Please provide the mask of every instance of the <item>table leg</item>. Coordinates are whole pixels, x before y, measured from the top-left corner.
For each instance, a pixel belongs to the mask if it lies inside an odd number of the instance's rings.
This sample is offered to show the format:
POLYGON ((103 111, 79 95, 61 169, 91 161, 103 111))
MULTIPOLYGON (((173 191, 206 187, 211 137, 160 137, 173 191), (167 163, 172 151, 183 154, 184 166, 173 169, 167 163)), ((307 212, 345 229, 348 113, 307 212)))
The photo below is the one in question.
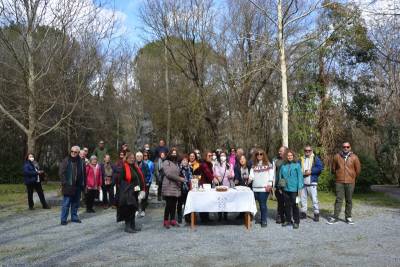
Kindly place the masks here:
POLYGON ((250 214, 249 212, 245 212, 244 217, 245 225, 246 229, 250 229, 251 225, 251 219, 250 214))
POLYGON ((191 215, 191 228, 194 229, 195 227, 196 221, 196 217, 195 212, 192 212, 191 215))

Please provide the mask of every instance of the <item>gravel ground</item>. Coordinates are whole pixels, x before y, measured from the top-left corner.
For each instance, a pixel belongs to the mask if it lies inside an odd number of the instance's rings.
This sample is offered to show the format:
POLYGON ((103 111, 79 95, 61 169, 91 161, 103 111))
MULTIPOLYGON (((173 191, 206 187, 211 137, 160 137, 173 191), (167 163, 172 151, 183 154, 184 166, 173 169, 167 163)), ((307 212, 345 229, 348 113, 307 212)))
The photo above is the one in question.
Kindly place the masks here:
POLYGON ((251 230, 246 230, 240 221, 231 220, 228 224, 200 225, 194 230, 184 226, 167 230, 162 227, 162 208, 149 209, 145 218, 138 220, 142 226, 142 231, 136 234, 127 234, 123 232, 123 223, 115 223, 115 210, 103 210, 98 207, 96 215, 87 214, 81 209, 82 224, 70 223, 66 226, 59 226, 59 207, 48 210, 37 210, 7 217, 0 221, 0 265, 8 266, 25 265, 52 266, 56 265, 99 266, 245 266, 400 266, 400 210, 360 205, 355 205, 354 210, 355 225, 348 225, 343 222, 333 225, 327 225, 324 218, 318 224, 309 219, 301 221, 300 229, 284 228, 274 223, 273 218, 275 211, 271 209, 268 227, 264 228, 254 224, 251 230))

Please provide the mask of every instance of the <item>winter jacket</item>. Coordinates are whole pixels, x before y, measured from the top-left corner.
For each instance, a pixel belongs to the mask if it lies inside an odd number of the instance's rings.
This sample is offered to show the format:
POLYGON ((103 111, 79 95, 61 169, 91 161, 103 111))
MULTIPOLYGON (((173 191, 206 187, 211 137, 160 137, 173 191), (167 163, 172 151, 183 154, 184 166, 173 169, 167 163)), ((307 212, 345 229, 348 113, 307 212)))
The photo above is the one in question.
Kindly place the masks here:
MULTIPOLYGON (((318 156, 314 155, 311 169, 311 184, 317 184, 319 176, 323 170, 324 167, 322 162, 319 158, 318 156)), ((304 166, 305 162, 305 157, 301 157, 300 162, 301 162, 302 172, 303 174, 305 170, 304 166)))
POLYGON ((217 164, 213 166, 213 172, 214 178, 220 177, 219 178, 220 184, 225 185, 223 186, 233 187, 234 185, 234 180, 233 182, 234 176, 234 172, 233 168, 228 165, 230 164, 224 163, 217 163, 217 164))
POLYGON ((149 171, 149 173, 145 180, 146 180, 146 184, 150 184, 152 183, 155 170, 155 168, 154 163, 150 160, 146 160, 148 161, 143 161, 147 164, 149 171))
POLYGON ((249 176, 249 180, 252 181, 252 188, 254 192, 267 192, 266 188, 271 187, 272 189, 275 179, 275 172, 274 168, 272 164, 265 165, 259 164, 257 164, 251 168, 249 176))
POLYGON ((212 163, 204 161, 200 163, 201 178, 199 182, 200 185, 205 184, 211 184, 214 178, 213 172, 213 168, 212 163))
POLYGON ((180 176, 185 178, 185 182, 183 183, 182 184, 182 193, 186 193, 190 190, 191 182, 193 175, 193 171, 191 167, 190 166, 186 166, 186 167, 181 165, 180 168, 180 176))
MULTIPOLYGON (((239 185, 244 186, 246 185, 245 182, 244 177, 242 175, 242 166, 240 164, 236 164, 234 170, 235 180, 239 181, 239 185)), ((249 178, 250 170, 251 168, 247 166, 246 165, 245 170, 247 170, 247 179, 249 178)), ((250 184, 250 181, 246 181, 248 182, 247 186, 248 185, 250 184)))
POLYGON ((277 157, 273 159, 273 163, 275 170, 275 187, 277 188, 279 176, 281 166, 284 164, 284 160, 282 158, 278 157, 277 157))
POLYGON ((148 182, 151 178, 151 174, 147 163, 143 161, 141 162, 136 162, 137 166, 138 165, 142 172, 144 176, 145 182, 146 184, 150 184, 148 182))
POLYGON ((38 182, 39 181, 39 175, 38 171, 35 167, 32 161, 28 160, 27 159, 24 163, 23 170, 24 181, 25 185, 33 184, 38 182))
POLYGON ((86 188, 89 189, 97 189, 102 186, 103 174, 102 176, 101 168, 99 164, 96 164, 96 167, 90 164, 86 166, 86 188))
POLYGON ((98 146, 94 151, 93 154, 94 155, 96 156, 99 163, 103 163, 104 161, 104 156, 109 153, 108 152, 107 148, 100 149, 98 146))
MULTIPOLYGON (((111 183, 112 187, 114 184, 115 186, 116 180, 117 167, 114 165, 110 163, 111 165, 112 170, 112 174, 111 179, 112 179, 111 183)), ((102 184, 105 185, 106 174, 105 169, 105 163, 102 163, 100 164, 102 176, 102 184)))
POLYGON ((181 196, 181 183, 179 178, 180 170, 179 166, 175 163, 169 160, 165 160, 162 164, 162 168, 165 176, 164 175, 162 186, 162 196, 166 196, 179 197, 181 196))
POLYGON ((361 164, 358 157, 353 153, 351 151, 347 157, 342 153, 339 153, 334 156, 332 170, 333 172, 336 176, 336 183, 354 184, 357 176, 360 174, 361 170, 361 164))
POLYGON ((300 163, 296 162, 289 162, 291 163, 286 162, 281 166, 280 170, 279 179, 283 179, 282 178, 286 179, 286 186, 283 191, 290 192, 297 192, 301 189, 303 188, 304 184, 303 176, 300 163))
POLYGON ((76 190, 80 190, 85 187, 86 177, 85 163, 78 157, 73 158, 68 155, 61 163, 59 167, 59 174, 61 182, 63 195, 70 196, 74 196, 76 191, 76 190))

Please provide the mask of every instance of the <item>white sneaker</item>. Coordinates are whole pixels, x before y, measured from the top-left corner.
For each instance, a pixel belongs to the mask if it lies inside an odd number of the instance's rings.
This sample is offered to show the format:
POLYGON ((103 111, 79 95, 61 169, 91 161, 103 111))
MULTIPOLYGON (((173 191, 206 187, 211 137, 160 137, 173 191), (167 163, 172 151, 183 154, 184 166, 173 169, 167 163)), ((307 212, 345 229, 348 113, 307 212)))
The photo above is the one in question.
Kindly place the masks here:
POLYGON ((354 225, 354 222, 351 217, 347 218, 346 219, 346 223, 350 225, 354 225))
POLYGON ((139 213, 137 210, 135 213, 135 217, 136 217, 140 214, 139 213))
POLYGON ((145 211, 141 211, 140 213, 140 217, 145 217, 145 211))

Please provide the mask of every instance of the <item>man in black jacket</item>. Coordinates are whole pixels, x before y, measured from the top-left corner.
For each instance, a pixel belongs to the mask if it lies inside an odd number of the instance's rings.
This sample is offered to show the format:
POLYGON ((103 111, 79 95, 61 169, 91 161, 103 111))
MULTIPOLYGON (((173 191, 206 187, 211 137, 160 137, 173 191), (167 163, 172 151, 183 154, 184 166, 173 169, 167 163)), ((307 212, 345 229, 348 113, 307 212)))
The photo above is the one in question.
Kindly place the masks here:
POLYGON ((69 210, 71 210, 71 222, 82 223, 78 216, 78 210, 80 202, 81 191, 85 185, 85 179, 86 173, 85 168, 85 164, 78 155, 79 155, 80 149, 78 146, 73 146, 70 151, 70 155, 65 158, 60 165, 59 170, 59 175, 61 180, 63 199, 62 203, 61 216, 61 225, 67 225, 67 221, 69 213, 69 210))

